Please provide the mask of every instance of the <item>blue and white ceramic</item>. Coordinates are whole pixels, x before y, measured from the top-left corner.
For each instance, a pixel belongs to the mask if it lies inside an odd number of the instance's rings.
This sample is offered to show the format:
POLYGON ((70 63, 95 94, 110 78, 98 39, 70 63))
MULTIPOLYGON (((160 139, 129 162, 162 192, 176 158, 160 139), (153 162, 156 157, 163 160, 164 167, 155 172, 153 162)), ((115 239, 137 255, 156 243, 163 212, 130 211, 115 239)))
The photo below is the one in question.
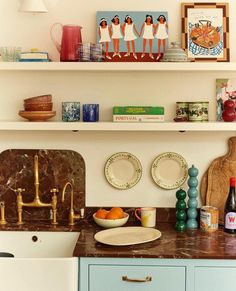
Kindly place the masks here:
POLYGON ((62 102, 62 121, 67 122, 71 122, 80 121, 80 102, 62 102))
POLYGON ((99 104, 84 104, 83 107, 83 121, 86 122, 98 122, 99 120, 99 104))

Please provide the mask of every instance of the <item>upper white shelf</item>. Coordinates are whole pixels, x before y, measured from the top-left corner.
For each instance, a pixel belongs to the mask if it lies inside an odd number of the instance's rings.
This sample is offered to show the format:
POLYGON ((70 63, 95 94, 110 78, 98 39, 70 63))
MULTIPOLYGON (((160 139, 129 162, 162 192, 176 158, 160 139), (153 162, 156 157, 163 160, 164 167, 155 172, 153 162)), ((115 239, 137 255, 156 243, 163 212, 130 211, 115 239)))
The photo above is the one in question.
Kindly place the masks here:
POLYGON ((62 62, 40 63, 3 62, 0 62, 0 71, 155 71, 184 71, 190 72, 207 71, 223 71, 236 72, 236 63, 209 63, 204 62, 200 63, 155 63, 111 63, 77 62, 62 62))
POLYGON ((236 131, 236 122, 211 122, 193 123, 189 122, 177 123, 173 122, 153 123, 125 123, 103 122, 88 123, 82 122, 63 122, 57 121, 39 122, 17 121, 0 121, 0 131, 63 131, 96 131, 100 132, 104 131, 119 132, 117 131, 130 132, 139 132, 144 131, 148 132, 169 131, 192 131, 196 132, 211 131, 236 131))

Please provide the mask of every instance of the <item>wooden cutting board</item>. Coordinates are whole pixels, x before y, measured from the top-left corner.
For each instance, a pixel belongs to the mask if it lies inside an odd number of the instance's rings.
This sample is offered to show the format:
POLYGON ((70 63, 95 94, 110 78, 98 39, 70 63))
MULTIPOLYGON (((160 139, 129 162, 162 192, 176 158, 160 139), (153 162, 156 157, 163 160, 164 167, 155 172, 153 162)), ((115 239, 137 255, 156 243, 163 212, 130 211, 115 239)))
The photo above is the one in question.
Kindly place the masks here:
POLYGON ((208 186, 208 168, 207 170, 202 177, 200 187, 200 193, 202 204, 202 205, 206 205, 206 197, 208 186))
POLYGON ((223 224, 224 222, 224 208, 226 200, 228 195, 229 189, 229 181, 230 177, 235 176, 236 178, 236 137, 231 137, 228 143, 229 149, 227 154, 221 157, 216 158, 210 165, 207 171, 204 175, 201 184, 201 195, 203 199, 205 198, 206 205, 214 206, 218 208, 220 213, 220 223, 223 224))

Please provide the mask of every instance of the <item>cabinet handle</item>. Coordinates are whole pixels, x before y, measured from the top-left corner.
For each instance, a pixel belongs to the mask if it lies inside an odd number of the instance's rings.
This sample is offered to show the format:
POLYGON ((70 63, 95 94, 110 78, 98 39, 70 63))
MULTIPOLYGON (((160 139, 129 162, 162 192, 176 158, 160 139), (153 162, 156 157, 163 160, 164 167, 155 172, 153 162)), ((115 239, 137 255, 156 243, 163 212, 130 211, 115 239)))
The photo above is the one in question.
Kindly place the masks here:
POLYGON ((122 280, 128 282, 132 282, 141 283, 150 282, 152 281, 152 277, 150 276, 145 277, 147 278, 141 279, 136 279, 128 278, 128 276, 122 276, 122 280))

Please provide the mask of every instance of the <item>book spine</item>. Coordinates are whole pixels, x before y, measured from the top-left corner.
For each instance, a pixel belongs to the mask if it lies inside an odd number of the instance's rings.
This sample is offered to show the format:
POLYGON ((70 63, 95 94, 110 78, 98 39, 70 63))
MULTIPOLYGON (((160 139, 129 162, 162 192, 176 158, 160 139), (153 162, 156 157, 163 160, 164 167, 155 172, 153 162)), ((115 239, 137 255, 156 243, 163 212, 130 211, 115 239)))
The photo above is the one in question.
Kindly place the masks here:
POLYGON ((113 115, 113 122, 163 122, 164 120, 164 115, 113 115))
POLYGON ((48 58, 48 53, 44 52, 46 53, 42 52, 36 52, 32 53, 22 52, 21 55, 21 59, 48 59, 49 57, 48 58))
POLYGON ((131 114, 138 115, 164 115, 164 107, 141 107, 135 107, 131 106, 123 107, 122 107, 117 106, 113 107, 113 114, 116 115, 120 115, 118 114, 125 115, 133 115, 131 114))

